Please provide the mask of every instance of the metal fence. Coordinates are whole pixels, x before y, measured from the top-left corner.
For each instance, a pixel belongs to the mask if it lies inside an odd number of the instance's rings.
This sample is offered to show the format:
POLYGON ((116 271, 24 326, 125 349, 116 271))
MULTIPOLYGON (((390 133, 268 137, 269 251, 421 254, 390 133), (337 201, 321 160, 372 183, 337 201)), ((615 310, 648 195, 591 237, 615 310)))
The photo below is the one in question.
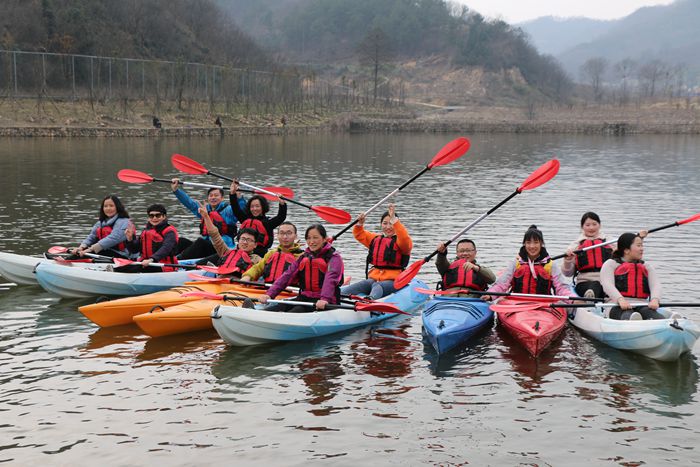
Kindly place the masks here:
MULTIPOLYGON (((217 104, 254 106, 260 109, 271 107, 289 110, 302 110, 309 105, 342 108, 374 101, 373 90, 369 82, 344 86, 339 86, 318 78, 312 73, 299 73, 263 71, 187 62, 135 59, 52 53, 0 50, 0 98, 48 98, 58 100, 79 100, 86 99, 102 101, 123 100, 141 100, 149 102, 176 101, 181 105, 183 101, 196 101, 217 104)), ((399 88, 394 93, 391 84, 385 84, 379 91, 378 97, 386 104, 397 103, 402 97, 399 88)))

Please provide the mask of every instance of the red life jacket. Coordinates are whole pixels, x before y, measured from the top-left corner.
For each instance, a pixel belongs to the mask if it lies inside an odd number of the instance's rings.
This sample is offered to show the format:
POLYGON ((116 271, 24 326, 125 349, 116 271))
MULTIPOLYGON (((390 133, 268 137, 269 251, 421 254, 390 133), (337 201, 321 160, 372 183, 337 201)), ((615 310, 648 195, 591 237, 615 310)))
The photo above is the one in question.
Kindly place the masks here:
MULTIPOLYGON (((209 215, 213 223, 221 235, 235 236, 237 229, 235 225, 231 225, 226 223, 221 213, 228 205, 222 201, 215 210, 209 210, 209 215)), ((203 218, 199 225, 200 235, 205 236, 209 235, 205 226, 203 218)))
MULTIPOLYGON (((113 227, 110 225, 104 225, 106 226, 101 226, 97 229, 96 233, 98 240, 102 240, 108 236, 113 232, 113 227)), ((112 249, 123 251, 126 249, 125 243, 123 242, 113 246, 112 249)))
POLYGON ((648 279, 648 271, 643 262, 623 262, 619 259, 615 259, 620 265, 614 270, 615 285, 616 289, 620 292, 622 296, 632 298, 647 299, 650 295, 650 289, 648 279))
MULTIPOLYGON (((295 262, 297 257, 293 253, 280 251, 279 247, 268 259, 263 269, 262 275, 265 282, 271 283, 278 279, 289 267, 289 266, 295 262)), ((299 280, 295 279, 291 282, 292 286, 297 284, 299 280)))
POLYGON ((252 261, 248 253, 238 248, 237 248, 230 251, 225 257, 221 258, 218 264, 220 268, 228 269, 237 268, 229 274, 239 277, 241 277, 246 270, 251 267, 252 261))
MULTIPOLYGON (((331 247, 320 256, 314 256, 307 252, 304 253, 298 267, 299 274, 298 275, 299 280, 300 294, 312 298, 320 298, 320 296, 328 266, 335 249, 331 247)), ((340 285, 343 281, 343 275, 341 270, 341 278, 335 289, 335 303, 339 303, 340 299, 340 285)))
POLYGON ((463 266, 466 262, 466 259, 459 259, 450 264, 449 268, 442 277, 443 289, 456 288, 456 287, 484 291, 488 288, 488 284, 480 274, 473 269, 466 271, 463 266))
MULTIPOLYGON (((575 260, 577 273, 586 272, 596 272, 600 270, 604 262, 612 256, 612 248, 609 246, 595 248, 584 252, 577 253, 575 260)), ((579 242, 578 250, 591 246, 600 244, 605 242, 605 239, 586 239, 579 242)))
MULTIPOLYGON (((159 262, 173 264, 178 264, 176 256, 177 248, 177 241, 179 237, 177 230, 171 225, 164 223, 154 227, 149 224, 146 229, 142 231, 140 239, 141 245, 141 253, 140 260, 151 258, 155 252, 159 250, 163 243, 165 235, 172 232, 176 235, 176 243, 173 249, 168 256, 160 259, 159 262)), ((163 271, 173 271, 175 268, 167 267, 163 267, 163 271)))
POLYGON ((257 246, 262 247, 266 249, 271 245, 270 236, 262 221, 260 219, 252 218, 248 218, 240 224, 241 229, 245 228, 249 228, 254 230, 258 232, 257 237, 257 246))
POLYGON ((553 287, 551 270, 552 263, 550 259, 546 264, 538 263, 534 263, 534 268, 537 278, 534 277, 528 263, 522 261, 518 258, 511 283, 511 291, 517 293, 552 295, 551 294, 553 287))
POLYGON ((397 269, 404 270, 407 266, 410 259, 410 255, 403 255, 397 245, 397 239, 396 235, 389 237, 382 235, 378 235, 371 240, 369 247, 368 254, 366 260, 366 277, 368 276, 369 266, 370 264, 379 269, 397 269))

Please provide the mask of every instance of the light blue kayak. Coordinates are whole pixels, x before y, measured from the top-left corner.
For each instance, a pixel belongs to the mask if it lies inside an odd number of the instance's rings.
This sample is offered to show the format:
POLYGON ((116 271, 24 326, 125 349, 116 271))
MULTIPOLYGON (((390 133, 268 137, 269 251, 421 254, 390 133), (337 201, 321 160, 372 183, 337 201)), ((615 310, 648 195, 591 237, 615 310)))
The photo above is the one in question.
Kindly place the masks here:
POLYGON ((456 297, 442 297, 436 296, 428 302, 422 315, 423 327, 423 333, 438 353, 442 354, 464 343, 481 330, 492 323, 494 313, 489 308, 489 304, 478 298, 456 297))
MULTIPOLYGON (((221 305, 212 310, 212 325, 226 343, 236 346, 245 346, 284 341, 291 341, 312 338, 340 332, 378 322, 394 317, 396 313, 380 313, 347 309, 338 309, 305 313, 286 313, 221 305)), ((395 305, 403 311, 408 312, 414 311, 424 304, 429 296, 418 293, 413 289, 428 287, 421 281, 415 279, 403 289, 379 300, 395 305)))

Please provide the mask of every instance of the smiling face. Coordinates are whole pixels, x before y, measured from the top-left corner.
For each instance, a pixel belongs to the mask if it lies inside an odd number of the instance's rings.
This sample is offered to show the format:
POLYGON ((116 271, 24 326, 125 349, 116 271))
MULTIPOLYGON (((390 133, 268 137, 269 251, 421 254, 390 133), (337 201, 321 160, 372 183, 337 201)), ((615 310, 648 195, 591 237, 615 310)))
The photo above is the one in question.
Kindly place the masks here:
POLYGON ((256 239, 252 234, 246 233, 242 233, 238 240, 238 247, 242 250, 248 253, 252 252, 255 248, 256 244, 256 239))
POLYGON ((630 248, 624 250, 623 255, 624 259, 628 261, 641 261, 643 257, 644 250, 643 245, 643 240, 637 236, 634 240, 630 248))
POLYGON ((263 214, 263 209, 261 203, 258 199, 255 199, 250 202, 250 206, 249 207, 250 211, 253 216, 257 217, 263 214))
POLYGON ((473 263, 475 259, 476 255, 476 248, 472 243, 468 242, 464 242, 457 245, 456 250, 457 259, 460 260, 464 259, 468 261, 473 263))
POLYGON ((103 212, 107 218, 110 218, 117 214, 117 209, 115 204, 113 200, 109 198, 108 198, 104 200, 102 207, 103 212))
POLYGON ((165 215, 161 213, 156 211, 153 211, 148 213, 148 223, 155 227, 166 219, 165 215))
POLYGON ((318 252, 323 246, 325 242, 325 239, 317 229, 310 229, 307 233, 305 238, 308 248, 313 252, 318 252))
POLYGON ((392 223, 391 224, 390 217, 386 216, 382 219, 381 224, 381 228, 384 235, 388 237, 395 235, 395 230, 392 223))
POLYGON ((542 247, 542 243, 537 239, 531 239, 525 241, 524 246, 529 258, 533 260, 537 258, 540 254, 542 247))
POLYGON ((588 217, 582 226, 582 230, 585 236, 591 238, 596 238, 600 231, 600 227, 601 227, 600 223, 588 217))
POLYGON ((223 195, 221 191, 217 189, 214 189, 208 193, 207 200, 208 204, 213 208, 215 208, 221 203, 223 199, 223 195))

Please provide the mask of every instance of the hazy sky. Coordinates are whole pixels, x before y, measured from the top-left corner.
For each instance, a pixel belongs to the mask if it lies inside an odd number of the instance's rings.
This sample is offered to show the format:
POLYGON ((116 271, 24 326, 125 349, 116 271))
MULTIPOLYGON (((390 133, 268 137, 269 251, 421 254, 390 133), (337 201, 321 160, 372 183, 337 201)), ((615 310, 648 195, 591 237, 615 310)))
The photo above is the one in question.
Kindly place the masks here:
POLYGON ((624 17, 641 7, 662 4, 670 4, 674 0, 456 0, 487 17, 501 17, 509 23, 515 23, 543 16, 558 16, 562 17, 581 16, 599 19, 612 19, 624 17))

